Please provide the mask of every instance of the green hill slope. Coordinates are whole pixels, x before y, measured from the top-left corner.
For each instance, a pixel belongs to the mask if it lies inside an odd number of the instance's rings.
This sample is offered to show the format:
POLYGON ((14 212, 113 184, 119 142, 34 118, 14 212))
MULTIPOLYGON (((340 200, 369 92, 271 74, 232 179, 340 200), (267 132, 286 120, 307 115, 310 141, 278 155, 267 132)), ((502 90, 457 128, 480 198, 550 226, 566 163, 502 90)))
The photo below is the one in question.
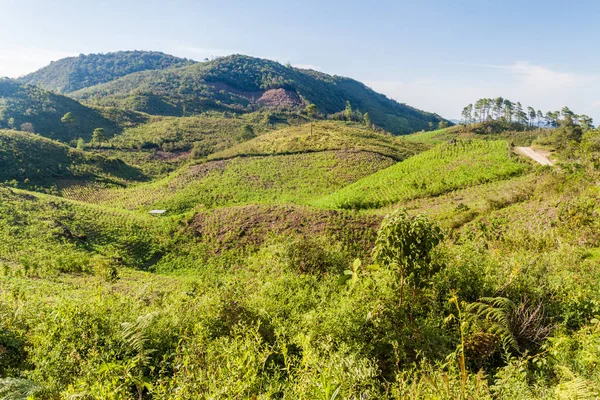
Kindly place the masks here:
POLYGON ((26 185, 35 185, 45 187, 54 186, 59 180, 76 180, 115 179, 119 180, 128 179, 141 179, 141 173, 118 159, 108 158, 98 155, 91 155, 80 150, 73 149, 61 143, 33 134, 22 132, 0 130, 0 182, 11 182, 26 185))
POLYGON ((95 128, 104 128, 107 135, 113 135, 120 130, 117 124, 106 118, 97 111, 85 106, 70 98, 50 92, 34 86, 22 84, 10 79, 0 79, 0 128, 30 130, 50 138, 67 142, 79 138, 90 139, 95 128), (75 119, 75 123, 70 126, 60 121, 67 112, 71 112, 75 119), (29 129, 22 124, 31 124, 29 129))
POLYGON ((228 149, 221 151, 209 156, 209 159, 216 159, 229 158, 237 156, 299 153, 332 150, 345 150, 374 152, 396 160, 401 160, 411 156, 422 150, 423 146, 413 143, 407 142, 400 138, 375 132, 359 124, 334 121, 323 121, 312 124, 312 134, 310 124, 289 127, 267 133, 228 149))
POLYGON ((404 136, 407 141, 429 145, 434 145, 447 142, 453 139, 472 139, 474 138, 491 140, 506 139, 510 140, 517 145, 528 145, 538 137, 546 136, 547 132, 532 126, 515 122, 509 122, 492 120, 484 122, 465 125, 457 125, 442 129, 431 131, 419 132, 404 136))
POLYGON ((393 164, 393 159, 375 153, 363 152, 328 151, 323 152, 273 156, 251 157, 208 162, 184 168, 177 173, 156 182, 125 189, 102 189, 94 186, 72 187, 63 191, 63 195, 70 198, 95 203, 104 204, 120 208, 148 210, 154 208, 164 208, 176 213, 183 212, 198 206, 211 208, 213 207, 257 203, 290 203, 303 204, 333 192, 352 182, 393 164))
POLYGON ((151 114, 177 116, 195 114, 209 110, 248 112, 261 108, 304 108, 308 102, 314 103, 322 114, 333 114, 343 111, 348 100, 354 109, 369 113, 372 122, 393 134, 404 134, 428 128, 430 122, 437 124, 442 118, 438 116, 398 103, 352 79, 329 75, 319 72, 288 67, 273 61, 238 55, 234 55, 203 63, 161 71, 146 71, 132 74, 111 82, 74 92, 74 97, 92 104, 115 106, 146 112, 151 114))
POLYGON ((37 71, 19 78, 20 82, 34 85, 60 93, 69 93, 84 88, 111 81, 123 76, 140 71, 165 69, 194 63, 192 61, 176 57, 159 52, 139 51, 121 51, 112 53, 83 55, 61 59, 37 71))
POLYGON ((185 117, 174 117, 152 116, 147 123, 126 129, 119 135, 112 139, 111 143, 120 148, 141 148, 145 149, 162 148, 172 151, 186 151, 195 148, 196 156, 205 156, 214 152, 223 150, 236 144, 236 137, 244 125, 250 125, 254 133, 258 134, 294 124, 306 122, 307 118, 295 113, 284 113, 256 112, 224 118, 221 114, 215 113, 185 117))
POLYGON ((51 272, 68 272, 75 273, 96 271, 101 274, 107 269, 120 263, 141 268, 153 257, 160 247, 160 242, 166 240, 163 235, 165 224, 150 217, 125 211, 111 210, 92 205, 69 201, 55 196, 0 187, 0 266, 24 265, 31 273, 40 274, 51 272))
POLYGON ((505 141, 475 141, 469 142, 459 142, 455 145, 441 145, 358 181, 323 199, 319 200, 316 204, 323 207, 357 209, 376 208, 420 197, 437 195, 460 188, 515 176, 523 172, 528 167, 512 157, 505 141))

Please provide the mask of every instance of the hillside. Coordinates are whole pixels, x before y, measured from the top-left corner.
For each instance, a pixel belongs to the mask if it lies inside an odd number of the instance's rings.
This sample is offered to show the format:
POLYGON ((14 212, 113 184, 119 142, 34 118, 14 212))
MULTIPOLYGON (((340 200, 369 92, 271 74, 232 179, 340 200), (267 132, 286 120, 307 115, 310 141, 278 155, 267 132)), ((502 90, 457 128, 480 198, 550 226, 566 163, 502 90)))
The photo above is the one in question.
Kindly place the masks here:
POLYGON ((491 140, 506 139, 517 145, 528 145, 538 137, 546 135, 546 131, 521 123, 493 120, 465 125, 461 124, 446 128, 429 131, 418 132, 405 136, 405 139, 410 142, 434 145, 451 141, 453 139, 461 139, 465 140, 474 139, 482 139, 491 140))
POLYGON ((19 82, 33 85, 59 93, 69 93, 84 88, 111 81, 123 76, 140 71, 153 70, 159 70, 191 64, 194 62, 158 52, 142 51, 121 51, 112 53, 81 55, 58 60, 39 70, 19 78, 19 82))
POLYGON ((288 67, 273 61, 238 55, 234 55, 183 67, 157 71, 145 71, 128 75, 111 82, 74 92, 71 96, 90 104, 121 107, 146 112, 150 114, 178 116, 196 114, 210 110, 242 112, 250 112, 260 108, 272 109, 291 108, 302 109, 309 103, 316 104, 319 113, 330 115, 344 111, 348 100, 354 109, 363 113, 368 112, 373 123, 394 134, 404 134, 428 128, 430 122, 436 124, 443 119, 438 116, 398 103, 352 79, 329 75, 315 71, 288 67))
POLYGON ((219 113, 213 113, 184 117, 173 117, 153 116, 145 123, 123 130, 123 133, 113 138, 110 143, 120 148, 145 149, 167 149, 171 151, 186 151, 194 149, 196 156, 203 157, 234 145, 241 128, 246 125, 250 126, 254 134, 259 134, 281 128, 306 122, 307 117, 291 112, 256 112, 225 117, 219 113))
POLYGON ((399 161, 415 154, 423 149, 423 147, 396 137, 375 132, 361 125, 352 123, 333 121, 322 121, 312 124, 312 134, 311 130, 311 124, 306 124, 284 128, 261 135, 253 139, 219 152, 210 155, 208 159, 220 159, 238 156, 284 154, 310 152, 329 150, 346 150, 374 152, 399 161))
POLYGON ((360 180, 317 202, 321 206, 336 208, 361 209, 378 208, 420 197, 435 196, 465 187, 517 176, 528 168, 510 155, 511 150, 504 141, 479 141, 465 142, 460 141, 455 144, 443 144, 360 180))
POLYGON ((309 153, 273 156, 241 157, 186 166, 170 176, 154 182, 123 189, 103 189, 96 186, 68 187, 61 193, 68 198, 133 210, 167 209, 172 215, 196 209, 258 203, 279 204, 285 203, 304 204, 340 189, 344 186, 394 163, 392 159, 376 153, 339 151, 323 151, 309 153))
POLYGON ((33 134, 23 132, 0 130, 0 182, 6 182, 25 187, 36 186, 48 188, 63 180, 72 180, 79 182, 98 180, 113 180, 117 181, 142 179, 141 173, 118 159, 108 158, 98 155, 92 155, 80 150, 73 149, 61 143, 33 134))
MULTIPOLYGON (((502 132, 457 139, 457 144, 428 142, 430 149, 398 161, 381 153, 413 148, 403 140, 370 132, 357 125, 329 121, 312 123, 315 137, 321 129, 335 150, 308 140, 305 124, 274 130, 231 148, 233 158, 187 164, 160 180, 109 188, 99 181, 59 188, 63 197, 0 187, 0 341, 0 396, 79 397, 158 399, 284 397, 303 399, 328 398, 380 398, 503 399, 572 398, 571 393, 596 393, 600 384, 598 360, 600 256, 598 170, 600 131, 589 131, 568 147, 559 147, 568 126, 538 135, 562 162, 558 167, 533 166, 514 155, 502 132), (158 206, 169 210, 166 216, 152 217, 146 212, 158 206), (275 155, 258 155, 267 149, 275 155)), ((217 121, 192 118, 179 127, 173 119, 151 121, 158 141, 165 125, 174 138, 179 128, 191 141, 217 121)), ((9 132, 6 136, 44 142, 43 146, 76 152, 59 143, 21 132, 9 132)), ((12 151, 49 159, 50 150, 36 153, 35 147, 12 151)))
POLYGON ((80 137, 89 140, 95 128, 104 128, 107 136, 111 136, 120 131, 119 126, 114 122, 106 118, 98 111, 83 105, 72 99, 31 85, 21 84, 14 80, 8 79, 0 79, 0 129, 16 129, 32 131, 52 139, 68 142, 72 140, 76 140, 80 137), (75 120, 71 125, 63 123, 60 119, 69 112, 74 116, 75 120))

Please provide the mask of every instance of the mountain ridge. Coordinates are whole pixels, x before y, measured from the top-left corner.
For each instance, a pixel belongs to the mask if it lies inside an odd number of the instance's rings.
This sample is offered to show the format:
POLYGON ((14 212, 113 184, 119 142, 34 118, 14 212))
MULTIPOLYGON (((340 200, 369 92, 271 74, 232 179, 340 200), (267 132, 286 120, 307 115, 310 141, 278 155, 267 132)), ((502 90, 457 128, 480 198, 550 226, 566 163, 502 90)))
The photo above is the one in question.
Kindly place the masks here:
POLYGON ((164 69, 193 63, 193 61, 156 51, 145 51, 133 50, 131 51, 121 51, 83 55, 59 59, 40 69, 16 79, 20 82, 31 84, 59 93, 69 93, 87 87, 111 81, 125 75, 145 70, 164 69))
MULTIPOLYGON (((353 79, 306 69, 285 66, 275 61, 236 54, 204 62, 193 62, 180 59, 182 64, 171 65, 166 68, 149 68, 117 76, 105 82, 98 82, 88 79, 78 84, 79 90, 68 90, 70 96, 89 105, 110 106, 134 110, 156 115, 182 116, 199 114, 208 111, 247 113, 259 109, 295 109, 302 110, 309 104, 316 104, 318 113, 336 119, 343 119, 348 101, 354 113, 352 118, 362 118, 362 113, 368 113, 372 123, 394 134, 405 134, 429 128, 429 123, 436 124, 446 120, 436 114, 423 111, 405 104, 399 103, 353 79)), ((39 76, 43 69, 26 76, 20 81, 39 82, 31 77, 39 76)), ((59 81, 46 80, 43 84, 49 88, 62 87, 59 81)), ((107 58, 113 54, 115 58, 122 53, 108 53, 107 58)), ((64 61, 58 60, 53 65, 64 61)))

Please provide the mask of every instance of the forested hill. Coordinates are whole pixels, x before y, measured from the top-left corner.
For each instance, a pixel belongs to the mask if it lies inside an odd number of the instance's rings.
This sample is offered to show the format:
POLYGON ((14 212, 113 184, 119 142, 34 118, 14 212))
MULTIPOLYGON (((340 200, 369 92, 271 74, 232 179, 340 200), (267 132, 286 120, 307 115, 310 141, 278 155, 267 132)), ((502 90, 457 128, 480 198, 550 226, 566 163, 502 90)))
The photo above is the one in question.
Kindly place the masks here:
POLYGON ((111 81, 123 76, 140 71, 151 70, 158 70, 185 65, 192 64, 193 61, 180 58, 159 52, 139 51, 121 51, 112 53, 83 55, 61 59, 35 72, 19 78, 19 82, 31 84, 60 93, 69 93, 87 87, 111 81))
POLYGON ((111 136, 119 131, 118 126, 100 114, 97 110, 87 107, 72 99, 31 85, 21 84, 14 80, 8 79, 0 79, 0 129, 17 129, 28 132, 35 133, 60 141, 67 142, 81 137, 85 139, 91 138, 93 130, 97 128, 104 128, 107 135, 111 136), (63 123, 62 119, 67 113, 71 113, 72 119, 63 123))
POLYGON ((263 108, 282 109, 304 108, 311 103, 316 105, 319 114, 342 118, 347 117, 348 104, 353 110, 353 116, 368 112, 371 122, 393 134, 404 134, 429 128, 431 123, 437 125, 443 119, 438 115, 419 110, 392 100, 372 90, 356 80, 282 65, 278 62, 241 55, 234 55, 178 68, 144 71, 128 75, 111 82, 83 89, 71 94, 77 99, 95 105, 112 106, 146 112, 151 114, 179 116, 196 114, 211 110, 241 112, 248 112, 263 108))

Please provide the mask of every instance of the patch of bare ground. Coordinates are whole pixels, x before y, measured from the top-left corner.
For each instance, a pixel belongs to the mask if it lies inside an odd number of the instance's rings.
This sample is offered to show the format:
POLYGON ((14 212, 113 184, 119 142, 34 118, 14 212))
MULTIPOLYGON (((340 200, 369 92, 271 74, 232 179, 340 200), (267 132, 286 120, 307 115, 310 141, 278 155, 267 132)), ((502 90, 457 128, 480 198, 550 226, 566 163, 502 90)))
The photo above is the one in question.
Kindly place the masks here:
POLYGON ((303 206, 289 205, 248 205, 243 206, 217 209, 197 214, 191 224, 197 235, 207 240, 216 242, 219 247, 229 248, 261 245, 270 235, 294 235, 313 236, 326 235, 336 239, 369 249, 372 245, 381 221, 381 216, 366 216, 344 211, 315 209, 303 206))
POLYGON ((297 106, 301 106, 303 103, 302 99, 298 95, 298 94, 292 91, 284 89, 271 89, 264 92, 261 97, 256 102, 268 108, 292 108, 297 106))
POLYGON ((188 159, 191 153, 191 151, 174 152, 156 151, 154 155, 153 159, 157 160, 173 162, 177 162, 188 159))

